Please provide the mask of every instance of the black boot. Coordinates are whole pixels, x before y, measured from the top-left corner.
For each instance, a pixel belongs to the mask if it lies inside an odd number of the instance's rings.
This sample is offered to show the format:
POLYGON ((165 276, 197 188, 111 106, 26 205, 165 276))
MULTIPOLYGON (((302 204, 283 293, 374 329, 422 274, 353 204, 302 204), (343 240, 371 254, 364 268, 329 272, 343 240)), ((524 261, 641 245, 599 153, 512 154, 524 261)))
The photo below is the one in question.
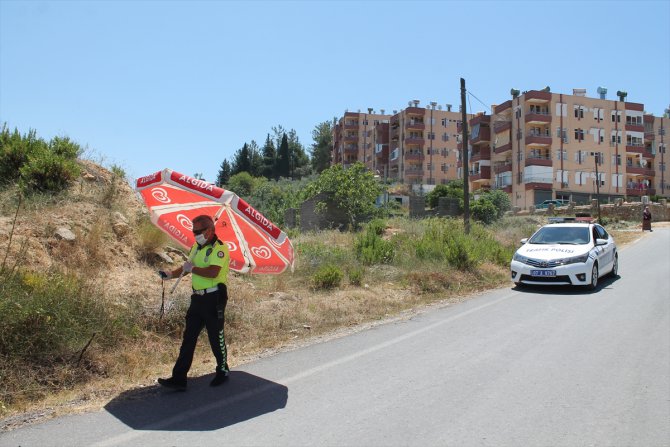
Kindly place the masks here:
POLYGON ((160 377, 157 381, 161 386, 179 391, 186 391, 186 379, 182 380, 176 379, 173 377, 164 379, 160 377))
POLYGON ((227 371, 217 371, 216 375, 215 376, 210 383, 210 387, 215 387, 220 385, 224 383, 224 382, 228 380, 229 372, 227 371))

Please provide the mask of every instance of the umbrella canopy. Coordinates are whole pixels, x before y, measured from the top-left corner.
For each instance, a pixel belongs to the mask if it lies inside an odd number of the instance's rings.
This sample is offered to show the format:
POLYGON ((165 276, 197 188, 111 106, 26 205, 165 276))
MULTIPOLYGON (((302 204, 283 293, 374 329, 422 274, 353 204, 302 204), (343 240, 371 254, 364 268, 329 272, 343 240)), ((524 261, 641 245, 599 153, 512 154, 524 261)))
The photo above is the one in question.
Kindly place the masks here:
POLYGON ((164 169, 151 175, 137 179, 136 190, 141 196, 150 212, 151 221, 187 250, 196 242, 192 230, 192 219, 203 213, 214 218, 217 237, 228 245, 231 260, 230 267, 235 272, 248 273, 280 274, 288 267, 293 268, 294 252, 292 245, 285 233, 242 199, 234 193, 207 182, 168 169, 164 169))

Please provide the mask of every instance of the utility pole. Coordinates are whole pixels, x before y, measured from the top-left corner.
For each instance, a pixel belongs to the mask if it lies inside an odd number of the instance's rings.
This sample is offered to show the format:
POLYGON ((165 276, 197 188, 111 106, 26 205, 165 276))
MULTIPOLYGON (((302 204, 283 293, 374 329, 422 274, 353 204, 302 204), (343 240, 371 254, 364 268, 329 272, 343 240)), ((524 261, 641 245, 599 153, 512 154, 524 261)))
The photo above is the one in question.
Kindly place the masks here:
POLYGON ((598 166, 600 159, 599 152, 594 152, 595 167, 596 179, 596 197, 597 205, 598 219, 598 223, 602 225, 601 213, 600 206, 600 197, 599 199, 600 194, 599 190, 600 182, 598 170, 598 166))
POLYGON ((470 229, 470 215, 469 192, 469 173, 468 150, 468 132, 466 106, 466 97, 465 80, 460 77, 461 93, 462 128, 462 162, 463 170, 464 192, 464 221, 465 233, 469 235, 470 229))

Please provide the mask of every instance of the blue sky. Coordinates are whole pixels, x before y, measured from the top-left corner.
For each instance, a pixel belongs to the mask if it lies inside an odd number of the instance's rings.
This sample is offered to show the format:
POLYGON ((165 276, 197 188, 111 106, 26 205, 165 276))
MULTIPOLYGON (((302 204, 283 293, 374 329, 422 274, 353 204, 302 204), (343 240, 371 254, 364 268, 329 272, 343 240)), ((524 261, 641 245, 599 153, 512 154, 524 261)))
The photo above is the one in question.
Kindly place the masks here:
POLYGON ((253 139, 261 145, 274 125, 295 130, 306 149, 311 145, 314 126, 350 110, 403 109, 409 100, 459 105, 461 76, 470 92, 487 106, 470 97, 469 111, 489 110, 488 105, 508 100, 511 87, 526 91, 550 86, 552 91, 571 94, 573 88, 586 88, 588 96, 597 97, 597 86, 608 87, 608 99, 615 99, 617 90, 628 91, 627 101, 644 103, 647 112, 660 116, 670 105, 670 1, 469 1, 312 1, 183 2, 179 1, 0 1, 0 121, 24 133, 33 128, 41 137, 68 136, 87 148, 86 156, 107 166, 120 165, 132 179, 167 167, 186 174, 202 173, 207 180, 214 181, 221 162, 253 139))

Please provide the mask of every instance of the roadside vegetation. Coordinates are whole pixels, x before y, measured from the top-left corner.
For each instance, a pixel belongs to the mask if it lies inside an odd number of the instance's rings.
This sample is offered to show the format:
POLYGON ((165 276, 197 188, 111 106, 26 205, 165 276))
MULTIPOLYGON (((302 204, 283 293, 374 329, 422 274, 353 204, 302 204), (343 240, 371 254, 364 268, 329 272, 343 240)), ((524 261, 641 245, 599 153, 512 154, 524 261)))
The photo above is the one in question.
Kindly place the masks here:
MULTIPOLYGON (((0 234, 0 390, 0 418, 31 409, 78 408, 110 398, 124 389, 151 385, 156 378, 169 372, 181 339, 184 311, 190 297, 187 284, 166 298, 165 312, 160 314, 162 286, 155 273, 161 262, 153 254, 170 243, 147 219, 119 166, 108 170, 77 158, 82 149, 67 138, 44 143, 33 133, 21 135, 3 128, 0 143, 0 168, 8 171, 7 163, 14 163, 15 178, 0 186, 0 217, 5 228, 0 234), (57 224, 69 222, 77 239, 69 241, 53 237, 57 224), (128 217, 128 232, 119 232, 112 223, 118 213, 128 217), (61 166, 43 177, 39 166, 61 166), (95 179, 81 180, 84 172, 95 179)), ((231 275, 231 297, 226 314, 226 335, 232 367, 273 350, 291 348, 311 338, 358 325, 376 322, 432 304, 447 305, 479 291, 509 284, 508 265, 519 240, 530 235, 544 221, 537 217, 511 217, 503 214, 510 204, 493 192, 472 201, 483 208, 466 236, 462 219, 435 218, 411 220, 399 209, 374 208, 374 200, 382 188, 370 174, 358 166, 345 171, 339 167, 324 169, 321 175, 294 181, 261 179, 239 173, 229 177, 227 186, 245 190, 245 198, 274 221, 283 222, 284 209, 297 206, 296 200, 324 192, 342 202, 350 218, 348 229, 304 233, 288 230, 296 252, 295 271, 276 276, 231 275)), ((212 368, 208 344, 201 339, 191 374, 209 374, 212 368)), ((443 194, 459 196, 457 185, 451 185, 443 194)))

